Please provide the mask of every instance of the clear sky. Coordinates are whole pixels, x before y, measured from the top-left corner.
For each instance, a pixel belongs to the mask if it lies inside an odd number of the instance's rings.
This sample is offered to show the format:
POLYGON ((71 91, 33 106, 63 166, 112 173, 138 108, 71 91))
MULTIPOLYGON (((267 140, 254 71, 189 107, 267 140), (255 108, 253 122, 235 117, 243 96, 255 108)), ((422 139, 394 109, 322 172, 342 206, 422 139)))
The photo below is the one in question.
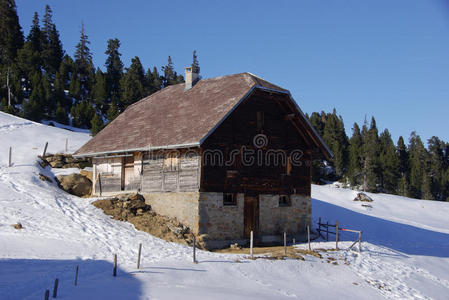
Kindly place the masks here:
POLYGON ((415 130, 425 140, 435 135, 449 142, 449 0, 392 0, 266 1, 136 1, 110 0, 106 1, 16 0, 20 20, 24 33, 28 34, 34 10, 43 16, 45 4, 49 4, 65 50, 72 56, 80 35, 81 22, 85 25, 96 67, 104 68, 106 44, 109 38, 118 38, 121 42, 122 61, 128 67, 132 57, 139 56, 145 68, 166 65, 168 54, 172 57, 177 73, 183 73, 185 66, 191 64, 193 48, 197 50, 203 78, 243 72, 250 72, 289 90, 304 112, 336 110, 343 116, 349 137, 353 122, 363 123, 365 117, 375 116, 379 131, 388 128, 395 142, 401 134, 407 141, 411 131, 415 130))

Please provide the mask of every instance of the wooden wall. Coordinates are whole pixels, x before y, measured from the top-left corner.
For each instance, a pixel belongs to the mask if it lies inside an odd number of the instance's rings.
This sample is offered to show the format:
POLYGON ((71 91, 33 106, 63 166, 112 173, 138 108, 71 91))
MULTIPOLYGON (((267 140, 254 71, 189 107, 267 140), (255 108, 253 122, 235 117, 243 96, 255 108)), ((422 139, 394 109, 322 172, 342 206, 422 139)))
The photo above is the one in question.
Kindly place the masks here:
POLYGON ((295 120, 294 112, 286 103, 286 99, 281 96, 269 94, 265 92, 257 92, 239 106, 216 130, 205 142, 202 147, 204 152, 218 150, 224 153, 224 160, 228 161, 232 151, 245 147, 254 151, 255 163, 249 166, 242 163, 242 150, 235 157, 235 163, 229 166, 212 166, 203 161, 203 173, 201 185, 201 191, 208 192, 236 192, 248 194, 297 194, 310 196, 311 178, 311 141, 307 140, 295 120), (301 166, 274 165, 266 163, 266 152, 280 149, 287 156, 294 150, 302 150, 301 166), (268 143, 265 147, 258 148, 253 145, 253 138, 258 134, 267 135, 268 143), (262 157, 262 164, 257 164, 258 154, 262 157))
POLYGON ((93 162, 95 170, 95 194, 106 193, 118 193, 122 191, 139 191, 144 193, 157 192, 187 192, 199 190, 200 170, 200 154, 199 149, 185 149, 181 150, 164 150, 148 152, 144 153, 136 152, 132 154, 115 154, 122 157, 100 158, 95 158, 93 162))

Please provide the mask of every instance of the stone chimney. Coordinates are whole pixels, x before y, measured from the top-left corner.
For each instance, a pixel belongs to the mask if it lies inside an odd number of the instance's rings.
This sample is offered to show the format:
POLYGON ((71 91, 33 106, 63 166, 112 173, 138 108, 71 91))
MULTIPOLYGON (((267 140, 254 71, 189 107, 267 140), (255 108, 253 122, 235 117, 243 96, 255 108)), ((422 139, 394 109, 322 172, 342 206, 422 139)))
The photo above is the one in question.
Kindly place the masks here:
POLYGON ((185 68, 185 90, 188 90, 194 86, 199 80, 199 72, 198 68, 195 68, 191 66, 185 68))

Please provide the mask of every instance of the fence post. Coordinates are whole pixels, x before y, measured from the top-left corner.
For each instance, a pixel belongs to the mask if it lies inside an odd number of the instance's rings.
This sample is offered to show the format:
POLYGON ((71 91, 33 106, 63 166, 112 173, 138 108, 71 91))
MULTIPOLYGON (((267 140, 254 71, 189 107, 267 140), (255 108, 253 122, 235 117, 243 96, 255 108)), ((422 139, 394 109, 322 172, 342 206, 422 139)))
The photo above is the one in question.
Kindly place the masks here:
POLYGON ((338 246, 339 236, 339 224, 337 220, 336 223, 336 250, 339 250, 338 246))
POLYGON ((296 243, 296 241, 294 237, 293 239, 293 245, 297 244, 296 243))
POLYGON ((44 300, 45 298, 45 300, 49 300, 49 291, 48 288, 45 292, 44 300))
POLYGON ((8 167, 11 167, 12 163, 12 147, 9 147, 9 158, 8 167))
POLYGON ((359 252, 361 252, 361 243, 362 235, 362 231, 360 231, 359 234, 359 252))
POLYGON ((197 264, 195 263, 197 263, 196 258, 196 238, 197 237, 193 236, 193 263, 197 264))
POLYGON ((253 253, 254 255, 253 250, 253 231, 251 231, 250 234, 250 254, 252 260, 253 258, 253 253))
POLYGON ((117 273, 117 254, 114 254, 113 270, 113 276, 116 277, 117 273))
POLYGON ((311 227, 307 226, 307 230, 308 240, 308 244, 309 250, 311 250, 310 239, 310 228, 311 227))
POLYGON ((45 158, 46 150, 47 152, 48 142, 46 142, 43 153, 43 156, 41 157, 45 158))
POLYGON ((137 268, 138 270, 140 267, 141 253, 142 245, 143 244, 139 243, 138 252, 137 268))
POLYGON ((284 256, 288 255, 287 254, 287 243, 286 232, 284 232, 284 256))
POLYGON ((79 267, 77 264, 75 274, 75 278, 74 285, 77 286, 78 275, 79 267))
POLYGON ((57 279, 55 279, 53 293, 53 298, 56 298, 57 296, 58 282, 60 281, 57 279))
POLYGON ((66 138, 65 145, 65 152, 68 152, 68 138, 66 138))

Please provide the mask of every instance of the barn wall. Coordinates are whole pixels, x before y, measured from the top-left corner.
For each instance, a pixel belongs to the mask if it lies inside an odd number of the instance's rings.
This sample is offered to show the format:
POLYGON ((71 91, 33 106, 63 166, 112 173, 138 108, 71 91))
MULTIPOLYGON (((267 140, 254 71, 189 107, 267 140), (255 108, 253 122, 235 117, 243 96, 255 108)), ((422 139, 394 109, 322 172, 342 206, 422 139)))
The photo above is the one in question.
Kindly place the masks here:
POLYGON ((199 192, 171 192, 167 193, 155 193, 143 194, 147 204, 150 204, 152 208, 156 213, 170 217, 175 218, 182 223, 190 228, 194 233, 198 233, 198 218, 199 196, 199 192))
POLYGON ((262 235, 280 235, 284 232, 288 233, 289 235, 294 234, 304 233, 307 225, 310 225, 311 205, 311 198, 307 196, 297 195, 291 195, 291 206, 279 207, 279 195, 260 195, 259 206, 259 233, 262 235))
MULTIPOLYGON (((223 193, 217 193, 201 192, 199 198, 199 208, 198 235, 206 235, 210 243, 211 247, 226 245, 239 241, 244 240, 244 193, 239 193, 237 199, 237 206, 223 206, 223 193)), ((278 241, 282 239, 283 232, 287 232, 288 236, 296 236, 300 240, 304 235, 306 226, 310 225, 311 205, 311 199, 309 196, 297 195, 291 195, 291 206, 283 207, 279 207, 279 195, 264 194, 259 196, 259 229, 256 238, 264 242, 268 238, 278 241)))
POLYGON ((200 172, 200 156, 199 149, 193 150, 176 150, 154 151, 149 156, 149 153, 135 152, 132 157, 98 158, 93 158, 94 173, 93 194, 99 195, 101 190, 102 195, 111 195, 123 192, 137 192, 148 193, 171 192, 194 192, 199 190, 200 172), (124 175, 124 185, 122 191, 122 178, 124 175))
POLYGON ((237 201, 237 206, 223 206, 223 193, 201 193, 199 200, 199 234, 207 234, 212 239, 222 240, 233 239, 239 239, 243 238, 243 216, 244 194, 238 194, 237 201))

